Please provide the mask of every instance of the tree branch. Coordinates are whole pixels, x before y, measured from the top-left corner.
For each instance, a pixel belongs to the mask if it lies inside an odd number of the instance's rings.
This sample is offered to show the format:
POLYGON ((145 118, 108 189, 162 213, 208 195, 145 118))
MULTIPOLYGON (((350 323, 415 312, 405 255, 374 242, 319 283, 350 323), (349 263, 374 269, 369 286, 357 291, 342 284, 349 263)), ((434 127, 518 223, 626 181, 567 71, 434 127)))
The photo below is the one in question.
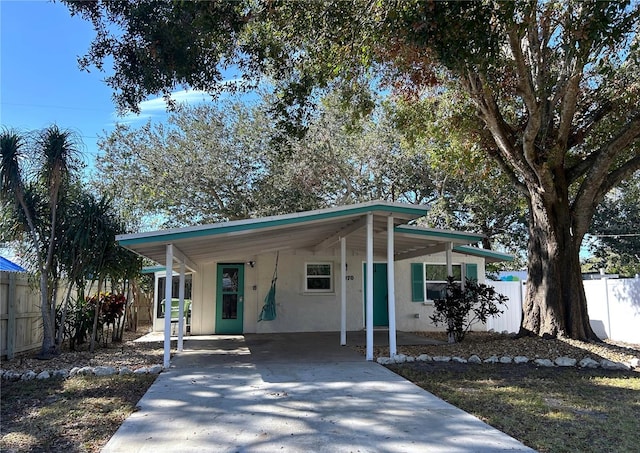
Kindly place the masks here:
POLYGON ((600 192, 597 201, 601 201, 608 192, 618 185, 624 180, 630 177, 636 171, 640 170, 640 154, 636 154, 634 157, 618 168, 610 173, 604 181, 600 188, 600 192))
POLYGON ((613 157, 612 155, 628 146, 635 140, 640 137, 640 115, 625 125, 614 138, 584 159, 580 161, 568 169, 566 173, 568 181, 571 184, 588 172, 592 178, 597 173, 596 166, 600 168, 599 172, 603 175, 607 171, 610 161, 613 157))
POLYGON ((512 27, 508 32, 511 51, 513 55, 518 75, 518 88, 527 108, 530 113, 537 111, 538 107, 532 76, 527 66, 521 46, 521 38, 518 34, 516 28, 512 27))
POLYGON ((598 123, 608 114, 612 111, 613 104, 610 100, 606 100, 598 109, 586 118, 582 126, 576 129, 576 130, 568 136, 567 149, 569 149, 577 145, 584 143, 584 140, 598 123))
POLYGON ((574 216, 574 229, 578 237, 583 237, 589 229, 591 225, 591 221, 597 207, 603 200, 607 193, 625 179, 629 177, 636 171, 640 169, 640 154, 638 154, 630 160, 610 173, 602 182, 599 186, 595 187, 593 191, 593 198, 590 199, 585 196, 575 199, 573 210, 574 216))
POLYGON ((581 73, 575 72, 569 78, 562 97, 560 112, 559 114, 560 118, 556 140, 556 144, 552 149, 556 150, 552 159, 557 162, 558 160, 563 158, 566 151, 572 124, 576 112, 577 100, 581 78, 581 73))
POLYGON ((589 227, 596 206, 601 202, 608 191, 629 175, 640 168, 640 154, 637 150, 632 154, 631 158, 607 175, 616 156, 620 152, 631 146, 640 136, 640 116, 626 125, 615 137, 596 152, 590 160, 592 165, 580 187, 571 207, 574 219, 575 235, 585 234, 589 227))

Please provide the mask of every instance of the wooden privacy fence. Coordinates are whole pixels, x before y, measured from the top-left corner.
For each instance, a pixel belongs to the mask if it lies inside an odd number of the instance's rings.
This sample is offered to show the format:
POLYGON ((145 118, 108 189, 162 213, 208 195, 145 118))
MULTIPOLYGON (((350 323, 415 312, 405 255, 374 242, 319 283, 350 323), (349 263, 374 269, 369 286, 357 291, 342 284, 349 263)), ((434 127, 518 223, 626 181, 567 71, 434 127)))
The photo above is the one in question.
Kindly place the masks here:
POLYGON ((24 352, 40 348, 42 341, 42 318, 40 307, 39 291, 35 290, 30 286, 27 274, 11 272, 0 272, 0 356, 12 359, 16 353, 24 352))

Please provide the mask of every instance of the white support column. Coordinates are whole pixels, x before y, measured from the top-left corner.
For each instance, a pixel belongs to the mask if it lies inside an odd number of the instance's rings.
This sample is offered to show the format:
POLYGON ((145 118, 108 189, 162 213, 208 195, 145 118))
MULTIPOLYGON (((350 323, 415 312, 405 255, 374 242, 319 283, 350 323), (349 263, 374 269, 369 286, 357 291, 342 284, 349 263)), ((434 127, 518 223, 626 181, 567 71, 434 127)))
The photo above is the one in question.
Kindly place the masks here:
POLYGON ((164 360, 163 365, 165 369, 168 369, 170 365, 170 348, 171 326, 171 309, 173 266, 173 248, 172 244, 166 244, 166 262, 165 293, 165 307, 164 314, 165 312, 164 339, 164 360))
POLYGON ((373 282, 374 278, 373 273, 373 213, 367 213, 367 224, 366 263, 367 282, 366 289, 366 360, 371 361, 373 360, 373 302, 374 298, 373 291, 373 282))
POLYGON ((447 276, 453 276, 453 265, 452 261, 453 259, 452 255, 453 249, 453 243, 450 242, 446 244, 446 260, 447 272, 447 276))
POLYGON ((346 253, 346 240, 345 236, 340 238, 341 254, 341 329, 340 344, 343 346, 347 344, 346 339, 346 276, 347 272, 346 253))
POLYGON ((184 315, 184 306, 185 284, 185 273, 186 267, 184 262, 180 262, 180 266, 179 289, 179 300, 178 323, 178 340, 177 351, 182 352, 183 348, 184 326, 185 322, 184 315))
POLYGON ((392 358, 397 354, 396 327, 395 300, 395 296, 394 243, 394 220, 392 215, 387 218, 387 268, 388 304, 389 332, 389 347, 390 357, 392 358))
MULTIPOLYGON (((452 265, 453 256, 452 258, 453 243, 449 242, 450 243, 446 243, 446 248, 445 250, 446 254, 446 258, 447 276, 449 277, 453 276, 453 263, 452 265)), ((448 338, 448 343, 454 343, 455 341, 453 333, 449 333, 448 338)), ((452 322, 453 321, 449 320, 449 324, 450 330, 452 327, 452 322)))

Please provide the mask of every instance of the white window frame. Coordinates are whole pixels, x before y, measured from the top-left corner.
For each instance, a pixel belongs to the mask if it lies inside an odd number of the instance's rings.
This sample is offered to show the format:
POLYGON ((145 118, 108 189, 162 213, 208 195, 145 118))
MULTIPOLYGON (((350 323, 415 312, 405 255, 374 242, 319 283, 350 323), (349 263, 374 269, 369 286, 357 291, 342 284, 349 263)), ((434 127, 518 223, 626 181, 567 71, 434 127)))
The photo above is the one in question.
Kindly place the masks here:
POLYGON ((304 278, 303 283, 303 289, 304 293, 317 294, 329 294, 334 293, 334 267, 333 262, 319 261, 315 262, 305 262, 304 270, 305 270, 304 278), (329 279, 329 289, 314 289, 308 287, 308 282, 310 278, 314 278, 329 279), (329 266, 329 275, 325 276, 323 275, 309 275, 308 270, 310 265, 316 265, 329 266))
MULTIPOLYGON (((428 280, 426 274, 427 266, 430 265, 437 266, 441 266, 445 268, 445 274, 447 265, 446 263, 424 262, 423 265, 424 289, 424 298, 426 302, 433 303, 434 299, 429 299, 427 288, 428 284, 445 284, 448 282, 445 280, 428 280)), ((460 280, 456 280, 454 281, 461 284, 465 277, 464 272, 464 263, 452 263, 452 270, 456 267, 460 267, 460 280)), ((453 273, 455 274, 455 270, 453 273)))

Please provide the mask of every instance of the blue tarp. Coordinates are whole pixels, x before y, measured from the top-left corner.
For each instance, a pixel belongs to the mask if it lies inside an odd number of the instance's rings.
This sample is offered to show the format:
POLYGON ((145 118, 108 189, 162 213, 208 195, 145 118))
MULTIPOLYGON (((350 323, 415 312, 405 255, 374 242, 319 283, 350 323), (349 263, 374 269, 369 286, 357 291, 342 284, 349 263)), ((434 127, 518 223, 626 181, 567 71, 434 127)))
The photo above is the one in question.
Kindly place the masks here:
POLYGON ((0 257, 0 271, 19 272, 26 272, 26 270, 20 266, 1 256, 0 257))

